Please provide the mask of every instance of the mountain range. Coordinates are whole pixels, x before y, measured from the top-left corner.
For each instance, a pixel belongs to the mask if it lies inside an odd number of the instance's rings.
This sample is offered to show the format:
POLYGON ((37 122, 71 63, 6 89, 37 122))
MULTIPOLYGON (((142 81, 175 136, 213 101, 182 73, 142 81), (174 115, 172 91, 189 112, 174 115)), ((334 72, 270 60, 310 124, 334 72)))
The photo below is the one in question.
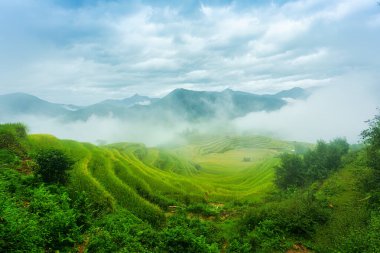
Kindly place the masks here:
POLYGON ((197 121, 221 117, 229 119, 243 116, 251 112, 278 110, 287 104, 287 99, 306 99, 310 92, 301 88, 297 87, 289 90, 285 90, 275 94, 269 95, 260 95, 228 89, 220 92, 202 91, 198 91, 182 89, 177 89, 162 98, 152 98, 145 96, 141 96, 137 94, 131 97, 119 100, 114 99, 110 99, 88 106, 81 106, 52 103, 31 95, 23 93, 16 93, 0 95, 0 121, 4 121, 12 117, 23 115, 32 115, 61 118, 67 121, 86 120, 92 116, 110 116, 122 119, 158 119, 162 120, 177 119, 181 119, 189 121, 197 121))

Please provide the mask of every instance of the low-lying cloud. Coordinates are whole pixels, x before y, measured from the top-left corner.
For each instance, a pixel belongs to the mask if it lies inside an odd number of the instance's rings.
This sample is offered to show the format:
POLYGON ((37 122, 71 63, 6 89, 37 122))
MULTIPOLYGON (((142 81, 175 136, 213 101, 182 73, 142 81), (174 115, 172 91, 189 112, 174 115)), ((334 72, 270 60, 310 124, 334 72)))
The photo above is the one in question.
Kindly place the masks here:
MULTIPOLYGON (((231 120, 221 113, 216 114, 217 118, 209 119, 196 123, 186 121, 181 115, 171 115, 163 119, 158 118, 128 117, 122 119, 111 115, 102 117, 93 115, 86 120, 64 121, 59 118, 51 118, 29 115, 1 119, 2 122, 23 122, 27 124, 31 133, 48 133, 63 139, 72 139, 80 141, 96 143, 137 142, 152 146, 162 145, 170 143, 184 144, 184 133, 193 132, 204 134, 238 134, 267 135, 277 138, 297 141, 314 142, 320 139, 328 140, 338 137, 345 137, 349 142, 354 143, 360 141, 360 133, 368 127, 366 121, 372 118, 380 111, 376 110, 380 105, 380 92, 379 79, 372 75, 362 72, 331 81, 331 84, 321 87, 313 92, 307 100, 288 100, 288 105, 276 111, 268 112, 255 112, 242 117, 231 120)), ((224 109, 230 107, 223 105, 224 109)), ((227 99, 222 103, 228 103, 227 99)))
POLYGON ((363 75, 352 75, 336 80, 335 84, 321 88, 313 93, 307 101, 296 101, 278 111, 253 113, 241 118, 234 120, 233 124, 239 131, 251 133, 267 134, 286 139, 311 142, 321 139, 329 140, 338 137, 346 137, 349 142, 356 142, 360 140, 360 132, 367 128, 366 121, 372 118, 377 112, 376 108, 380 106, 380 89, 378 81, 370 78, 362 79, 363 75))

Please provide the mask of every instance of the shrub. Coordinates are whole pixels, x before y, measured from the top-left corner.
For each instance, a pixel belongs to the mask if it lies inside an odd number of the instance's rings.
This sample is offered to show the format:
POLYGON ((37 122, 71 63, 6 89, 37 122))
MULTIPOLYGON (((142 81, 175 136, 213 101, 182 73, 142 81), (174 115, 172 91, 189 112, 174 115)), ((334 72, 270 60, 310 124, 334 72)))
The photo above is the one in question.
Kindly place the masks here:
POLYGON ((177 227, 169 228, 165 229, 161 234, 161 238, 162 242, 161 248, 162 252, 176 253, 179 252, 200 253, 204 252, 206 253, 219 252, 218 248, 216 244, 211 244, 211 245, 206 242, 206 238, 202 235, 203 236, 198 236, 194 235, 191 231, 185 227, 179 226, 175 226, 177 227))
POLYGON ((56 149, 51 149, 49 150, 43 150, 38 152, 35 158, 39 168, 36 172, 40 175, 43 181, 47 183, 59 183, 64 184, 68 182, 68 177, 67 170, 71 169, 73 163, 67 155, 63 151, 56 149))
POLYGON ((279 188, 284 189, 294 186, 299 187, 305 185, 305 178, 306 174, 305 167, 303 160, 299 155, 289 154, 284 154, 280 157, 282 162, 280 166, 276 167, 276 175, 275 182, 279 188))

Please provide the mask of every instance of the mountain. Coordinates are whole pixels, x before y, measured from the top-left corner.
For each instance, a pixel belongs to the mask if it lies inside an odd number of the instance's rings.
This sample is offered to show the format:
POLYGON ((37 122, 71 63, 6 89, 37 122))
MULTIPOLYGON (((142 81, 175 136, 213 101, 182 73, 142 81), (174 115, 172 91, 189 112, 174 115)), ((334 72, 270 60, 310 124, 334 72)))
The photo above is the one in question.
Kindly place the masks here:
POLYGON ((136 105, 148 105, 157 100, 159 99, 155 98, 151 98, 146 96, 141 96, 137 94, 134 95, 134 96, 120 100, 112 99, 105 100, 95 105, 108 105, 113 106, 130 107, 136 105))
POLYGON ((280 98, 270 95, 257 95, 245 92, 235 91, 228 89, 220 92, 197 91, 182 89, 176 89, 150 106, 157 110, 164 112, 170 111, 176 115, 183 117, 188 120, 194 120, 207 119, 216 117, 233 118, 246 115, 247 113, 257 111, 269 111, 278 110, 287 103, 280 98))
POLYGON ((135 94, 134 96, 127 98, 118 100, 116 99, 109 99, 80 109, 68 115, 69 118, 77 120, 89 118, 91 115, 104 116, 112 115, 117 117, 122 118, 127 116, 127 109, 132 107, 136 105, 145 105, 143 106, 149 105, 153 102, 157 100, 156 98, 151 98, 146 96, 142 96, 135 94))
POLYGON ((295 99, 305 99, 310 95, 310 91, 297 87, 291 89, 282 91, 275 94, 274 96, 280 98, 284 99, 288 98, 295 99))
POLYGON ((9 94, 0 96, 0 120, 8 119, 18 115, 37 115, 51 117, 60 117, 67 121, 82 120, 86 120, 93 115, 102 117, 107 116, 111 116, 121 119, 144 120, 148 119, 171 123, 178 119, 189 121, 198 121, 219 118, 230 119, 243 116, 251 112, 264 111, 272 111, 280 109, 287 104, 286 98, 297 99, 306 99, 309 93, 301 88, 295 88, 272 95, 260 95, 228 89, 220 92, 200 91, 181 89, 174 90, 167 95, 159 99, 142 96, 137 94, 131 97, 118 100, 114 99, 110 99, 88 106, 81 106, 58 104, 45 101, 34 96, 22 93, 9 94))
POLYGON ((27 115, 32 115, 30 114, 39 115, 53 117, 61 116, 66 114, 69 110, 63 105, 48 102, 39 98, 28 94, 22 93, 11 93, 13 94, 0 95, 0 121, 4 116, 27 115))

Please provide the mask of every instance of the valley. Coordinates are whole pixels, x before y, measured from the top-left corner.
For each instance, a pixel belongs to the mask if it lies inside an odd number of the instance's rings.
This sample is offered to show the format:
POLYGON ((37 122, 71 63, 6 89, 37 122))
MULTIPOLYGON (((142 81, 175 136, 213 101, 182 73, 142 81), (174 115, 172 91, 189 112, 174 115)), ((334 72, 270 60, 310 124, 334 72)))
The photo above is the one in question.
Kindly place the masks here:
POLYGON ((0 253, 348 253, 380 253, 380 0, 273 0, 269 1, 219 0, 154 1, 150 0, 22 0, 0 1, 0 253))
MULTIPOLYGON (((160 147, 150 147, 137 143, 118 143, 102 145, 60 139, 48 134, 27 134, 23 124, 1 124, 0 129, 0 191, 4 197, 0 211, 2 221, 1 230, 6 240, 0 242, 2 248, 8 250, 20 249, 49 252, 56 249, 65 252, 103 251, 158 252, 286 252, 300 248, 307 252, 321 252, 356 249, 351 246, 359 234, 368 241, 360 246, 367 253, 380 245, 373 236, 378 228, 378 215, 371 205, 377 206, 377 201, 370 196, 378 193, 365 188, 364 183, 371 179, 374 172, 366 165, 365 148, 358 146, 350 146, 344 139, 337 139, 328 143, 321 141, 315 144, 277 140, 268 137, 248 135, 208 135, 196 133, 186 134, 186 143, 168 145, 160 147), (18 230, 24 225, 22 232, 17 236, 11 231, 18 230), (347 228, 344 232, 340 230, 342 226, 347 228), (339 245, 334 240, 342 240, 339 245)), ((373 180, 370 185, 378 183, 373 180)))
POLYGON ((100 192, 102 197, 96 196, 97 201, 102 202, 108 200, 111 209, 116 205, 128 207, 131 202, 135 208, 138 204, 153 211, 158 207, 166 210, 168 206, 179 205, 201 202, 208 203, 218 202, 225 204, 233 201, 250 202, 258 201, 264 197, 266 193, 273 189, 274 166, 279 163, 278 155, 284 152, 294 150, 294 143, 274 140, 264 137, 217 137, 199 142, 194 141, 191 145, 167 149, 153 148, 148 148, 141 144, 120 143, 97 147, 91 144, 79 143, 71 141, 61 141, 51 136, 45 135, 31 135, 30 140, 37 147, 43 147, 60 148, 66 150, 77 161, 74 169, 70 172, 72 177, 72 186, 76 191, 84 190, 88 192, 100 192))

